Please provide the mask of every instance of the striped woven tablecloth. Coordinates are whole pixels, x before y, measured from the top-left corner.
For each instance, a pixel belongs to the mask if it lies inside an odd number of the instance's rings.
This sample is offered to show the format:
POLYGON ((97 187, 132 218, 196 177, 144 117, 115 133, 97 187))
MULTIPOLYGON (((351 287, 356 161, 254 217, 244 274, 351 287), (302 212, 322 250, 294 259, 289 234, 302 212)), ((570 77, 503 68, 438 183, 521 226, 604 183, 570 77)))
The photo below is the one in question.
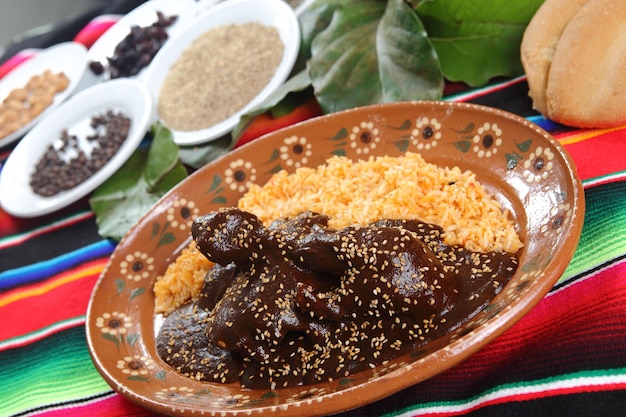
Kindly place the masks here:
MULTIPOLYGON (((446 99, 491 105, 519 114, 549 130, 572 155, 584 185, 587 209, 582 236, 573 260, 551 292, 523 319, 481 351, 454 368, 381 401, 343 414, 350 416, 626 416, 626 128, 579 130, 552 124, 531 110, 525 78, 495 82, 479 90, 456 92, 452 88, 446 99)), ((84 328, 87 305, 93 287, 116 244, 98 236, 94 215, 85 199, 57 213, 31 220, 17 219, 0 211, 0 416, 155 416, 151 412, 135 406, 113 391, 94 368, 87 347, 84 328)), ((0 150, 0 161, 5 160, 11 149, 0 150)))

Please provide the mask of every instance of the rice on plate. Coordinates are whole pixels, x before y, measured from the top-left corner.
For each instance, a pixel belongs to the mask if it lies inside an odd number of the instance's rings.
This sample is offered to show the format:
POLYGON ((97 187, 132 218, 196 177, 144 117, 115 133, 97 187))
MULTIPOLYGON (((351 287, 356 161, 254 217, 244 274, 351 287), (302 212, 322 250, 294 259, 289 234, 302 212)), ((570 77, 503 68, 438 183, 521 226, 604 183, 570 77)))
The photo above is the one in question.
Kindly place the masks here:
MULTIPOLYGON (((523 247, 510 213, 490 196, 471 171, 463 171, 457 167, 442 167, 426 162, 419 154, 410 152, 400 157, 380 156, 356 162, 341 156, 330 157, 326 163, 315 168, 301 167, 291 174, 280 170, 263 186, 253 185, 239 201, 238 207, 255 215, 266 225, 279 218, 293 217, 307 210, 330 216, 328 227, 339 229, 353 224, 366 225, 381 219, 417 220, 438 225, 444 229, 444 242, 449 245, 460 245, 469 250, 480 252, 494 251, 514 253, 523 247)), ((197 249, 193 240, 157 280, 154 286, 156 313, 169 313, 199 293, 206 274, 213 264, 197 249)))

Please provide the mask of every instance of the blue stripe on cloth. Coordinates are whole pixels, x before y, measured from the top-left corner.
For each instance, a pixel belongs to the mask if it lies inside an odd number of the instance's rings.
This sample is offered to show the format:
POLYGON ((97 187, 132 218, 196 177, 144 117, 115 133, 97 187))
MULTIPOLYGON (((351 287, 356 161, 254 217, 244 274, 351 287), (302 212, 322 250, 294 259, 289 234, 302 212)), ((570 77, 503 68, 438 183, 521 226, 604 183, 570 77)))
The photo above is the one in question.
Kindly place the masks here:
POLYGON ((539 126, 545 130, 549 132, 554 131, 562 127, 560 124, 548 119, 541 115, 530 116, 526 117, 526 119, 535 124, 539 126))
POLYGON ((2 272, 0 272, 0 291, 5 291, 14 287, 40 281, 77 265, 96 258, 110 255, 115 248, 116 243, 110 240, 102 240, 71 252, 49 260, 26 266, 2 272))

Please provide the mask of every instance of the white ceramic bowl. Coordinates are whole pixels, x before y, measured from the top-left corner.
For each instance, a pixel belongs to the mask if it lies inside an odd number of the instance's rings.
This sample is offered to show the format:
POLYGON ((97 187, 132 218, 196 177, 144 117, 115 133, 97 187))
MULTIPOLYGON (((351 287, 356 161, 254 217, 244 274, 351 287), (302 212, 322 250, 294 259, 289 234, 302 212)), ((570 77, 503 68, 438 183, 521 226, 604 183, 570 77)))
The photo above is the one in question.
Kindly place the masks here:
MULTIPOLYGON (((138 26, 145 27, 151 25, 156 21, 157 17, 156 13, 159 11, 168 17, 174 15, 178 16, 177 20, 167 29, 168 37, 166 43, 187 27, 195 20, 197 13, 197 6, 195 0, 150 0, 137 7, 122 17, 101 36, 98 39, 89 49, 88 54, 88 60, 106 63, 108 57, 112 57, 118 44, 129 34, 132 26, 138 26)), ((106 73, 99 77, 92 75, 100 79, 109 77, 106 73)), ((140 78, 147 68, 145 68, 137 74, 140 78)))
MULTIPOLYGON (((240 116, 262 102, 286 80, 290 73, 297 57, 301 39, 298 19, 291 7, 281 0, 229 0, 211 7, 199 15, 194 24, 169 42, 160 50, 147 70, 143 79, 150 92, 156 107, 161 86, 170 68, 179 57, 183 50, 197 38, 209 30, 219 26, 255 22, 276 28, 285 47, 281 61, 273 77, 258 95, 241 109, 219 123, 201 130, 187 131, 172 129, 175 142, 180 145, 194 145, 204 143, 222 136, 232 130, 239 121, 240 116)), ((159 117, 155 111, 155 118, 159 117)))
POLYGON ((0 180, 0 204, 5 211, 18 217, 34 217, 50 213, 62 208, 82 198, 111 176, 133 153, 143 138, 149 126, 152 102, 146 88, 139 81, 127 79, 118 79, 104 82, 91 87, 77 94, 59 107, 30 131, 18 144, 10 155, 1 171, 0 180), (115 156, 97 172, 85 181, 72 189, 50 197, 43 197, 35 193, 30 186, 30 180, 34 168, 51 143, 58 140, 63 129, 67 129, 69 133, 82 137, 92 132, 89 126, 92 117, 108 110, 123 111, 131 120, 131 128, 124 143, 115 156))
POLYGON ((33 76, 41 74, 46 70, 50 70, 54 72, 63 72, 69 79, 69 84, 65 90, 55 95, 53 102, 48 108, 28 123, 12 133, 0 139, 0 147, 15 142, 31 129, 35 124, 76 91, 85 73, 87 62, 87 50, 82 44, 71 42, 64 42, 43 50, 14 69, 0 80, 0 101, 4 100, 12 90, 24 87, 33 76))

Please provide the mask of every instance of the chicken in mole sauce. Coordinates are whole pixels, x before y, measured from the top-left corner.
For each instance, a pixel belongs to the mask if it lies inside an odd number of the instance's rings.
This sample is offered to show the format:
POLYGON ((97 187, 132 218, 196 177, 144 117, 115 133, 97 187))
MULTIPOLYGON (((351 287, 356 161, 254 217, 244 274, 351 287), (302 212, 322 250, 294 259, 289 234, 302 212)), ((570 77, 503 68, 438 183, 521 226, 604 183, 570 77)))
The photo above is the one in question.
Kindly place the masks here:
POLYGON ((167 317, 157 338, 157 350, 161 358, 181 373, 198 380, 228 383, 238 381, 244 387, 269 389, 328 381, 367 369, 415 349, 455 329, 489 303, 514 274, 518 264, 516 254, 498 252, 476 253, 459 246, 447 246, 442 241, 442 229, 438 226, 411 220, 382 220, 367 226, 352 226, 337 230, 327 228, 327 216, 306 212, 294 218, 277 220, 266 228, 254 214, 234 208, 225 208, 198 218, 193 223, 192 234, 201 252, 216 264, 208 273, 200 296, 194 301, 184 305, 167 317))

